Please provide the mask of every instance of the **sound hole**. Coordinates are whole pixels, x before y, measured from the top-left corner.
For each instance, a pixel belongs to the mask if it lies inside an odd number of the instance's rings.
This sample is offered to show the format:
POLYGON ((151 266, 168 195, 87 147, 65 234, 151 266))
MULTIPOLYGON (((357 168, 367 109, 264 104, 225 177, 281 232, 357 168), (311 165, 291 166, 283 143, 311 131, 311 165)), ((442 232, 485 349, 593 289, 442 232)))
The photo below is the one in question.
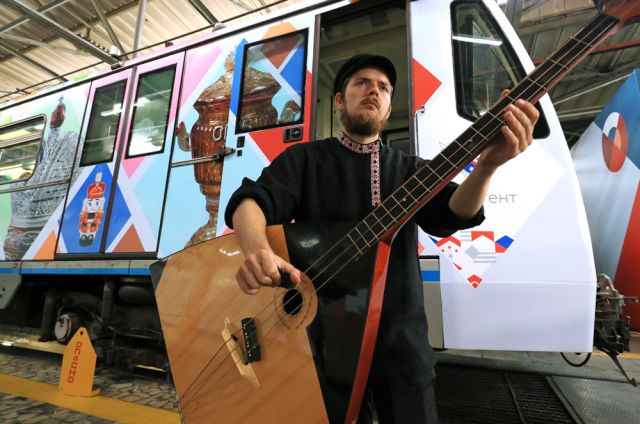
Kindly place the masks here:
POLYGON ((283 309, 288 315, 293 316, 299 313, 302 308, 303 298, 301 292, 297 289, 290 289, 283 295, 283 309))

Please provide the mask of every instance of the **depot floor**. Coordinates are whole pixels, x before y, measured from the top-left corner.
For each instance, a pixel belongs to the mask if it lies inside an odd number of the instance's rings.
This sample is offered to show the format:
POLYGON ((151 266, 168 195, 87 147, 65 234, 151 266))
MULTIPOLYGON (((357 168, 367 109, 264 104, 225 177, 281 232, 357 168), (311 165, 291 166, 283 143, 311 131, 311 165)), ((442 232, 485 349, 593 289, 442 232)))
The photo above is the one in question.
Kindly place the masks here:
MULTIPOLYGON (((558 353, 450 350, 439 354, 438 376, 436 390, 440 420, 444 423, 640 423, 640 387, 635 387, 627 382, 609 357, 596 351, 585 366, 578 368, 570 367, 558 353)), ((98 367, 93 386, 100 389, 99 395, 91 398, 76 398, 60 394, 57 389, 62 358, 57 347, 45 352, 17 347, 17 342, 13 347, 0 347, 0 423, 109 423, 113 422, 134 423, 177 423, 181 421, 174 389, 169 379, 161 373, 144 371, 124 372, 98 367)), ((640 333, 632 333, 631 353, 624 353, 619 360, 630 378, 640 379, 640 333)), ((570 359, 578 362, 585 356, 570 355, 570 359)))

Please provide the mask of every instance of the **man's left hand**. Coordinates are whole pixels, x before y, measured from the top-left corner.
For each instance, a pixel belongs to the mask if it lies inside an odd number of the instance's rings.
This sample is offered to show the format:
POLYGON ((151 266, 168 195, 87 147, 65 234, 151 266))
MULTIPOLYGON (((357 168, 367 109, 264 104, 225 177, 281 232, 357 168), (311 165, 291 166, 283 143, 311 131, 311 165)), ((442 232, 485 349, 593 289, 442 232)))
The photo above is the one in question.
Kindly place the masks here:
MULTIPOLYGON (((481 154, 478 161, 478 165, 488 169, 494 170, 511 159, 523 152, 533 141, 533 130, 539 117, 539 111, 529 102, 518 98, 515 103, 508 106, 504 116, 506 125, 501 128, 501 132, 494 138, 486 149, 481 154)), ((503 97, 510 91, 504 89, 500 96, 503 97)))

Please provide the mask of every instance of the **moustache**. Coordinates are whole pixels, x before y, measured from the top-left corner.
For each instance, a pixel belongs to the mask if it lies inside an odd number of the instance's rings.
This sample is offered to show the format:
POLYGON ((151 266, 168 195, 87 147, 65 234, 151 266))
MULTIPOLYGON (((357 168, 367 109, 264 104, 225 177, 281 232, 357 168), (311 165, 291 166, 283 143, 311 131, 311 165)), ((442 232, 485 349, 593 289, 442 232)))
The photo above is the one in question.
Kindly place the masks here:
POLYGON ((380 104, 376 99, 372 98, 370 99, 366 99, 361 102, 362 105, 366 105, 371 104, 375 106, 375 107, 379 109, 380 108, 380 104))

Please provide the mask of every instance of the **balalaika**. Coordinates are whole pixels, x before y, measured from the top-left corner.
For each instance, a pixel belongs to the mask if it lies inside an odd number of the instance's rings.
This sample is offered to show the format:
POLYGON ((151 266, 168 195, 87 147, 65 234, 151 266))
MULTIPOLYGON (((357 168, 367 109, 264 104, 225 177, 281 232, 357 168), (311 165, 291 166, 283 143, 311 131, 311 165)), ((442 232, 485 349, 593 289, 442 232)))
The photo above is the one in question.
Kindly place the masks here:
POLYGON ((238 423, 322 423, 330 421, 354 423, 358 416, 372 358, 379 322, 391 242, 402 225, 483 150, 504 124, 504 109, 518 98, 536 102, 600 42, 640 16, 639 0, 601 1, 602 11, 500 100, 438 155, 404 183, 358 224, 349 228, 326 230, 298 224, 267 228, 269 240, 274 252, 305 271, 302 283, 296 287, 286 283, 278 288, 260 290, 258 295, 245 295, 238 287, 234 275, 244 258, 233 234, 192 246, 154 265, 152 273, 157 284, 156 297, 173 377, 185 422, 238 423), (325 400, 336 385, 351 392, 348 404, 329 405, 325 400), (360 336, 348 339, 336 339, 343 332, 360 336), (322 242, 316 244, 304 243, 311 237, 322 242))

